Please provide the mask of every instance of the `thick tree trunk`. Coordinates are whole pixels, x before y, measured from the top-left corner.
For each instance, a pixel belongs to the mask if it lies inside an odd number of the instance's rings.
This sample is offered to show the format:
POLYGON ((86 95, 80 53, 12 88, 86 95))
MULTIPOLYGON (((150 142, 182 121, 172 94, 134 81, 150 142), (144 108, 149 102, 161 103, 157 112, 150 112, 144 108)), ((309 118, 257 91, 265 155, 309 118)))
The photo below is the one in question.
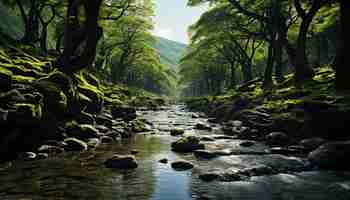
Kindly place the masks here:
POLYGON ((242 72, 243 70, 243 76, 244 82, 248 82, 248 81, 252 80, 252 74, 251 63, 246 63, 243 67, 242 72))
POLYGON ((55 46, 56 51, 61 52, 61 46, 62 40, 64 35, 62 34, 58 36, 56 42, 56 48, 55 46))
POLYGON ((335 85, 337 90, 339 91, 350 90, 350 85, 348 69, 350 65, 349 58, 346 58, 347 56, 348 51, 349 47, 349 36, 350 32, 348 28, 346 28, 346 23, 350 18, 350 1, 348 0, 341 0, 341 14, 340 18, 339 37, 339 42, 337 45, 336 71, 336 78, 335 85))
POLYGON ((296 57, 295 73, 295 79, 296 83, 301 85, 304 81, 313 78, 314 74, 314 73, 313 69, 309 66, 307 57, 306 52, 307 32, 312 20, 312 16, 308 18, 303 20, 300 26, 297 42, 296 57))
POLYGON ((277 42, 276 40, 276 45, 274 49, 275 63, 275 73, 277 82, 282 82, 284 79, 283 75, 283 71, 282 54, 283 56, 282 42, 280 38, 278 38, 277 42))
POLYGON ((68 4, 66 24, 65 30, 64 49, 62 56, 57 60, 58 67, 59 67, 65 72, 69 74, 80 70, 91 65, 95 59, 97 42, 102 35, 102 28, 98 27, 98 19, 101 2, 101 0, 93 0, 85 1, 73 0, 69 0, 68 4), (83 6, 86 20, 84 26, 80 25, 78 20, 80 16, 79 15, 79 6, 83 6))
POLYGON ((43 27, 42 26, 42 31, 40 41, 40 46, 44 54, 47 54, 48 50, 47 45, 47 26, 43 27))
POLYGON ((268 88, 272 86, 273 85, 272 76, 273 67, 274 61, 273 55, 274 47, 274 46, 271 42, 269 45, 268 51, 268 55, 267 62, 265 70, 263 84, 263 88, 268 88))

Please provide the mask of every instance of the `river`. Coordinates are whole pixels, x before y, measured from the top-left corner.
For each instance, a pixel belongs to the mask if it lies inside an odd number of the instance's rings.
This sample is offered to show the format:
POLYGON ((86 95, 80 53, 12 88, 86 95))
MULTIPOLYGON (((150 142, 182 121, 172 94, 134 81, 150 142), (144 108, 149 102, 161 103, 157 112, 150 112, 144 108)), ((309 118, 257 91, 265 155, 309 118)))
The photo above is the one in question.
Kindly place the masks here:
POLYGON ((205 118, 192 118, 193 113, 186 110, 183 105, 174 105, 158 111, 138 111, 138 115, 153 123, 155 134, 145 133, 107 145, 102 145, 95 150, 78 153, 64 153, 63 155, 42 160, 32 161, 13 161, 8 167, 0 166, 0 200, 40 200, 53 199, 76 200, 80 199, 103 200, 185 200, 193 199, 200 200, 227 200, 231 199, 252 200, 350 200, 350 173, 339 171, 319 171, 309 167, 308 161, 302 157, 283 156, 276 154, 258 154, 269 148, 261 143, 257 143, 252 147, 242 147, 238 144, 243 140, 222 137, 219 124, 209 124, 213 127, 212 131, 195 130, 194 126, 199 122, 207 123, 205 118), (170 136, 169 130, 175 127, 185 129, 187 134, 216 139, 204 142, 207 149, 214 151, 230 152, 210 160, 197 158, 191 153, 184 154, 171 151, 170 144, 179 138, 170 136), (199 175, 206 172, 244 169, 259 165, 267 165, 281 171, 273 175, 255 176, 243 181, 218 181, 206 182, 199 179, 199 175), (104 167, 103 162, 114 153, 123 154, 130 154, 131 150, 137 150, 138 168, 133 170, 112 170, 104 167), (179 159, 190 161, 196 166, 192 169, 185 171, 177 171, 171 168, 170 163, 179 159), (169 164, 164 164, 157 161, 164 158, 169 159, 169 164))

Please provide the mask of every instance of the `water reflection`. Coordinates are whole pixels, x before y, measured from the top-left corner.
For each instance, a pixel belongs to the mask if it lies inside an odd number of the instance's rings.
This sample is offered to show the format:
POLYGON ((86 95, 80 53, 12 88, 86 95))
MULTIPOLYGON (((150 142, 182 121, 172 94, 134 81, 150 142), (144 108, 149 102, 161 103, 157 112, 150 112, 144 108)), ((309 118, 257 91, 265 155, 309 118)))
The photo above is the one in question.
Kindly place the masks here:
MULTIPOLYGON (((309 172, 285 174, 270 176, 255 177, 245 182, 204 182, 198 179, 198 175, 203 171, 216 169, 221 170, 234 167, 241 168, 259 163, 273 165, 297 166, 298 162, 278 156, 239 155, 219 157, 209 161, 196 158, 191 154, 176 154, 170 150, 170 143, 178 138, 169 136, 168 132, 160 130, 160 134, 155 135, 141 134, 113 145, 100 146, 97 150, 80 154, 67 152, 64 156, 33 162, 14 161, 11 167, 0 167, 0 200, 9 200, 28 199, 37 200, 57 199, 72 200, 86 199, 97 200, 207 200, 251 199, 262 200, 268 199, 275 200, 307 200, 334 199, 341 200, 350 199, 350 174, 338 172, 309 172), (130 154, 131 150, 139 151, 136 155, 139 165, 136 170, 112 170, 104 167, 103 162, 114 153, 125 154, 130 154), (157 161, 166 157, 170 162, 181 158, 192 162, 196 166, 193 170, 185 171, 173 171, 169 164, 162 164, 157 161)), ((191 113, 185 112, 181 106, 172 106, 170 110, 142 113, 143 117, 153 122, 154 126, 159 129, 169 130, 175 126, 190 129, 201 119, 191 119, 191 113)), ((239 148, 239 141, 225 140, 210 142, 212 150, 232 149, 239 148)), ((190 134, 209 135, 212 133, 194 130, 190 130, 190 134)), ((257 145, 255 150, 262 150, 266 147, 257 145)))

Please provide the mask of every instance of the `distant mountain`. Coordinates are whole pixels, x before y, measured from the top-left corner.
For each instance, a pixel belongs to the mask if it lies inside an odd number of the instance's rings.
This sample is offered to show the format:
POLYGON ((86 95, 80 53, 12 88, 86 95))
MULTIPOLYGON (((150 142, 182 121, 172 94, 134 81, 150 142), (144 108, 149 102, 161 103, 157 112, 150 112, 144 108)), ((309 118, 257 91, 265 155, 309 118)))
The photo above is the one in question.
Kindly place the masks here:
POLYGON ((161 63, 168 66, 172 69, 176 71, 178 70, 177 68, 179 64, 179 62, 186 49, 187 45, 182 43, 170 40, 160 37, 156 36, 156 40, 157 40, 154 47, 159 51, 161 63))

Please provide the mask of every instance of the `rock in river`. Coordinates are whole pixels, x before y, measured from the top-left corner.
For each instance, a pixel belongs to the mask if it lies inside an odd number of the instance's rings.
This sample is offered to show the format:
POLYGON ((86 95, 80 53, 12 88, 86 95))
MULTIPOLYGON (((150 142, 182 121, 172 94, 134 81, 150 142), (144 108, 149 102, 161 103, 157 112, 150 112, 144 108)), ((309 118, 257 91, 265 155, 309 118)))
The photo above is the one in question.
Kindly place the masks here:
POLYGON ((137 161, 133 155, 118 155, 116 154, 111 157, 112 158, 107 159, 104 163, 107 168, 125 169, 133 169, 138 167, 137 161))
POLYGON ((286 134, 282 132, 273 132, 271 133, 266 136, 267 142, 270 145, 287 145, 290 141, 290 139, 287 134, 286 134))
POLYGON ((217 157, 217 154, 213 152, 206 150, 195 150, 194 153, 195 156, 201 158, 205 159, 209 159, 217 157))
POLYGON ((19 157, 21 159, 27 161, 31 161, 35 159, 37 155, 35 153, 31 152, 24 152, 20 154, 19 157))
POLYGON ((300 140, 300 145, 304 146, 307 149, 312 151, 313 150, 314 150, 326 142, 326 140, 322 138, 316 138, 318 137, 314 138, 305 139, 301 141, 300 140))
POLYGON ((337 169, 350 170, 349 164, 348 166, 345 161, 348 159, 350 152, 350 141, 346 141, 344 142, 330 142, 323 145, 322 145, 308 155, 309 160, 314 164, 321 168, 326 169, 337 169))
POLYGON ((179 161, 175 161, 171 163, 171 167, 174 169, 179 171, 192 169, 194 166, 193 164, 187 161, 181 160, 177 160, 179 161))
POLYGON ((213 130, 211 129, 213 128, 208 125, 204 123, 200 122, 201 123, 197 123, 195 126, 196 129, 201 130, 213 130))
POLYGON ((182 138, 172 143, 171 146, 172 150, 176 152, 191 152, 195 150, 204 149, 206 149, 205 148, 204 144, 201 144, 199 139, 197 137, 193 136, 187 136, 189 137, 182 138))
POLYGON ((78 139, 74 138, 68 138, 63 141, 68 145, 65 146, 65 150, 70 151, 83 151, 87 150, 87 146, 88 147, 86 143, 78 139))
POLYGON ((173 129, 171 130, 170 131, 170 135, 173 136, 183 135, 185 131, 182 129, 173 129))

